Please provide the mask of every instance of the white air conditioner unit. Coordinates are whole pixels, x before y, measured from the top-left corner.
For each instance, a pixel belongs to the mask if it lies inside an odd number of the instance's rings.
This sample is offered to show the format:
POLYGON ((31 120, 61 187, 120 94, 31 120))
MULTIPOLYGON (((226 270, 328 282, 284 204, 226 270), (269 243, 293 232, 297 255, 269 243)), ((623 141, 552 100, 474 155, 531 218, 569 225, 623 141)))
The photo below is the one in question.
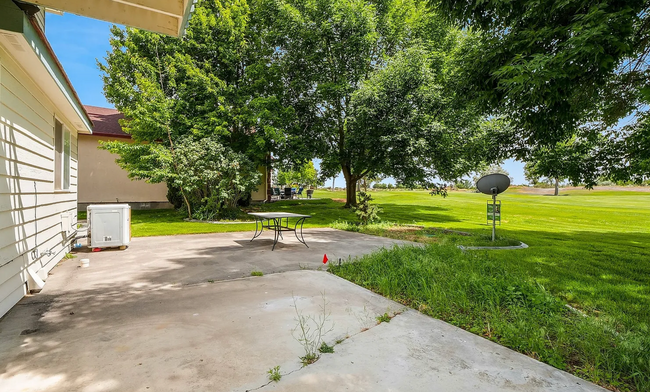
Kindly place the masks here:
POLYGON ((127 204, 109 204, 105 205, 91 205, 87 207, 88 235, 88 245, 92 248, 121 247, 125 247, 130 244, 131 236, 131 207, 127 204))

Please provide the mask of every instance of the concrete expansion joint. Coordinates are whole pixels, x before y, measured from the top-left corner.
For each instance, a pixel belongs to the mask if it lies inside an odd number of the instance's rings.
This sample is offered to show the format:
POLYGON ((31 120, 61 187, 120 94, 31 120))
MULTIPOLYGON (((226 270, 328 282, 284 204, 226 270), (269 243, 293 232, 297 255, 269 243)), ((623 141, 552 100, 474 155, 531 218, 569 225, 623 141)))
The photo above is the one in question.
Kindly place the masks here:
MULTIPOLYGON (((271 380, 258 387, 252 389, 248 389, 244 391, 246 392, 251 392, 260 390, 265 387, 277 381, 274 381, 271 380)), ((299 371, 307 367, 308 366, 300 366, 302 367, 293 370, 286 373, 281 373, 281 377, 287 376, 294 373, 299 371)))
MULTIPOLYGON (((343 339, 334 343, 332 347, 336 347, 345 341, 353 337, 364 333, 382 324, 389 324, 392 319, 400 315, 409 309, 407 307, 403 307, 403 308, 397 311, 392 312, 392 316, 388 316, 387 313, 385 315, 389 318, 385 321, 378 320, 383 316, 379 316, 377 323, 369 327, 364 327, 358 332, 354 334, 348 335, 343 339)), ((245 392, 251 392, 260 390, 269 385, 275 382, 280 382, 271 380, 255 388, 245 390, 245 392)), ((298 368, 291 371, 285 373, 281 373, 281 376, 284 377, 300 371, 310 366, 310 365, 304 365, 298 368)))
POLYGON ((395 318, 405 312, 409 308, 403 307, 402 309, 392 312, 392 316, 389 316, 386 312, 384 315, 380 315, 377 319, 377 323, 370 326, 362 329, 358 332, 352 335, 347 336, 345 340, 363 333, 368 331, 382 324, 389 324, 391 319, 395 318), (385 318, 381 320, 380 318, 385 318))

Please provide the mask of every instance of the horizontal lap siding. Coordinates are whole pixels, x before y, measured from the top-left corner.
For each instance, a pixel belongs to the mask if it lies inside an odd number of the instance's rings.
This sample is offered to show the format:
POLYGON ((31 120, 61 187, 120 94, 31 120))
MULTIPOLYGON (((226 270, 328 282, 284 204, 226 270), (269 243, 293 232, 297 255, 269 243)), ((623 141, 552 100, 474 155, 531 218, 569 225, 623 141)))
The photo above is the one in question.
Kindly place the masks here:
POLYGON ((77 159, 77 133, 64 118, 57 116, 71 133, 71 185, 69 191, 56 191, 54 183, 54 119, 57 114, 56 107, 7 54, 0 46, 0 316, 6 313, 27 292, 28 270, 38 274, 41 279, 47 278, 47 274, 68 251, 71 238, 66 235, 61 218, 61 214, 70 214, 72 222, 76 222, 78 164, 77 159), (52 250, 52 255, 42 255, 46 250, 52 250), (38 256, 34 255, 33 249, 38 249, 38 256))

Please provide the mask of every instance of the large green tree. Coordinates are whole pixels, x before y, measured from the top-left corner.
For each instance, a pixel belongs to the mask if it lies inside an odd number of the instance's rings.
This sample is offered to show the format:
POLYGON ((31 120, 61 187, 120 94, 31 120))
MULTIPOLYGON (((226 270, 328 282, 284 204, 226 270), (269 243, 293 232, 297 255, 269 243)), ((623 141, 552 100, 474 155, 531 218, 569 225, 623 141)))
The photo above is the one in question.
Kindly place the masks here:
MULTIPOLYGON (((282 80, 286 87, 282 95, 283 104, 295 111, 294 121, 288 129, 293 152, 322 159, 321 172, 324 177, 331 177, 341 170, 346 182, 348 206, 356 204, 356 182, 371 171, 386 174, 403 174, 409 180, 418 176, 410 170, 400 172, 398 167, 408 159, 404 155, 392 165, 389 161, 399 155, 399 146, 395 144, 395 153, 374 159, 373 163, 381 163, 381 170, 363 163, 369 152, 383 152, 379 146, 371 149, 366 148, 368 142, 358 145, 353 135, 362 128, 350 123, 353 107, 353 96, 375 72, 384 68, 393 56, 417 44, 426 52, 448 53, 454 46, 457 37, 423 2, 415 0, 266 0, 266 16, 273 32, 276 51, 274 60, 282 70, 282 80)), ((444 61, 444 56, 439 56, 438 61, 444 61)), ((369 124, 370 118, 366 117, 365 122, 369 124)), ((399 143, 396 136, 392 142, 399 143)), ((386 140, 383 145, 392 144, 386 140)))
MULTIPOLYGON (((134 143, 110 142, 103 147, 121 156, 117 162, 129 172, 130 177, 154 182, 164 182, 180 192, 191 216, 192 210, 190 193, 179 179, 191 175, 178 166, 177 145, 183 139, 187 148, 193 145, 189 139, 208 141, 211 149, 237 158, 240 168, 267 163, 267 156, 284 142, 280 125, 287 114, 276 98, 276 90, 281 84, 278 78, 277 68, 270 60, 275 50, 266 38, 268 32, 261 28, 254 11, 245 0, 207 0, 198 2, 185 36, 181 38, 174 38, 135 29, 112 28, 111 51, 99 66, 104 73, 105 95, 125 117, 122 123, 123 129, 132 136, 134 143)), ((222 189, 211 188, 193 197, 199 208, 222 189)), ((224 184, 221 180, 213 184, 224 184)))
POLYGON ((322 183, 319 179, 318 171, 315 167, 312 161, 309 161, 294 170, 278 170, 276 181, 278 185, 288 185, 295 184, 312 186, 321 185, 322 183))
POLYGON ((638 114, 636 119, 629 124, 613 131, 604 147, 600 152, 600 162, 607 162, 607 165, 600 165, 603 176, 616 181, 625 182, 630 181, 636 183, 650 183, 650 114, 647 110, 638 114))
POLYGON ((543 178, 554 184, 556 197, 559 193, 559 183, 563 180, 568 180, 574 185, 583 184, 588 188, 592 188, 597 182, 598 178, 602 173, 601 165, 603 154, 602 147, 606 142, 603 136, 597 133, 584 130, 566 142, 560 142, 548 147, 540 146, 533 151, 525 165, 524 171, 527 179, 534 183, 543 178))

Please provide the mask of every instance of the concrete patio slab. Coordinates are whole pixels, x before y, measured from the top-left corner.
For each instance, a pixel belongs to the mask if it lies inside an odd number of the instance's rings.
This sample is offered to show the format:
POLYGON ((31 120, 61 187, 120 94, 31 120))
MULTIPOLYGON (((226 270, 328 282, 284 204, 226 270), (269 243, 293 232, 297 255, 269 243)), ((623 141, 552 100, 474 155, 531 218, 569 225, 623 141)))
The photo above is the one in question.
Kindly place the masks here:
POLYGON ((350 338, 335 347, 335 353, 324 355, 307 369, 287 375, 278 383, 273 383, 262 389, 270 391, 318 391, 322 392, 351 391, 442 391, 449 392, 546 391, 601 392, 605 390, 592 384, 453 326, 410 309, 393 318, 389 323, 383 323, 350 338))
POLYGON ((323 249, 335 255, 351 251, 367 251, 386 243, 384 239, 326 230, 313 240, 317 254, 311 256, 298 248, 285 252, 292 244, 256 255, 257 248, 232 245, 242 233, 136 239, 128 251, 91 253, 90 268, 78 268, 78 259, 65 261, 56 268, 42 293, 24 299, 0 321, 0 388, 3 392, 26 391, 244 391, 249 390, 308 391, 503 391, 599 391, 603 389, 435 319, 429 318, 326 272, 303 270, 229 280, 226 269, 241 269, 230 278, 251 274, 248 269, 265 270, 301 269, 297 264, 320 265, 323 249), (299 359, 305 352, 295 336, 297 312, 317 318, 324 306, 328 315, 325 342, 335 346, 335 353, 325 354, 314 364, 302 368, 299 359), (279 383, 269 383, 267 371, 278 365, 283 376, 279 383), (399 313, 388 323, 376 324, 377 315, 399 313))
POLYGON ((251 242, 253 232, 239 232, 191 235, 134 238, 127 250, 109 249, 94 253, 84 247, 77 258, 89 258, 91 266, 82 278, 68 282, 68 289, 78 288, 110 282, 114 284, 119 282, 133 284, 140 278, 143 285, 187 284, 247 277, 254 271, 260 271, 265 274, 304 269, 316 269, 323 266, 322 262, 324 253, 333 262, 363 255, 383 247, 389 248, 397 244, 407 244, 407 242, 367 235, 324 228, 320 229, 305 229, 304 236, 309 248, 299 242, 292 233, 285 233, 273 252, 273 231, 267 231, 251 242))

